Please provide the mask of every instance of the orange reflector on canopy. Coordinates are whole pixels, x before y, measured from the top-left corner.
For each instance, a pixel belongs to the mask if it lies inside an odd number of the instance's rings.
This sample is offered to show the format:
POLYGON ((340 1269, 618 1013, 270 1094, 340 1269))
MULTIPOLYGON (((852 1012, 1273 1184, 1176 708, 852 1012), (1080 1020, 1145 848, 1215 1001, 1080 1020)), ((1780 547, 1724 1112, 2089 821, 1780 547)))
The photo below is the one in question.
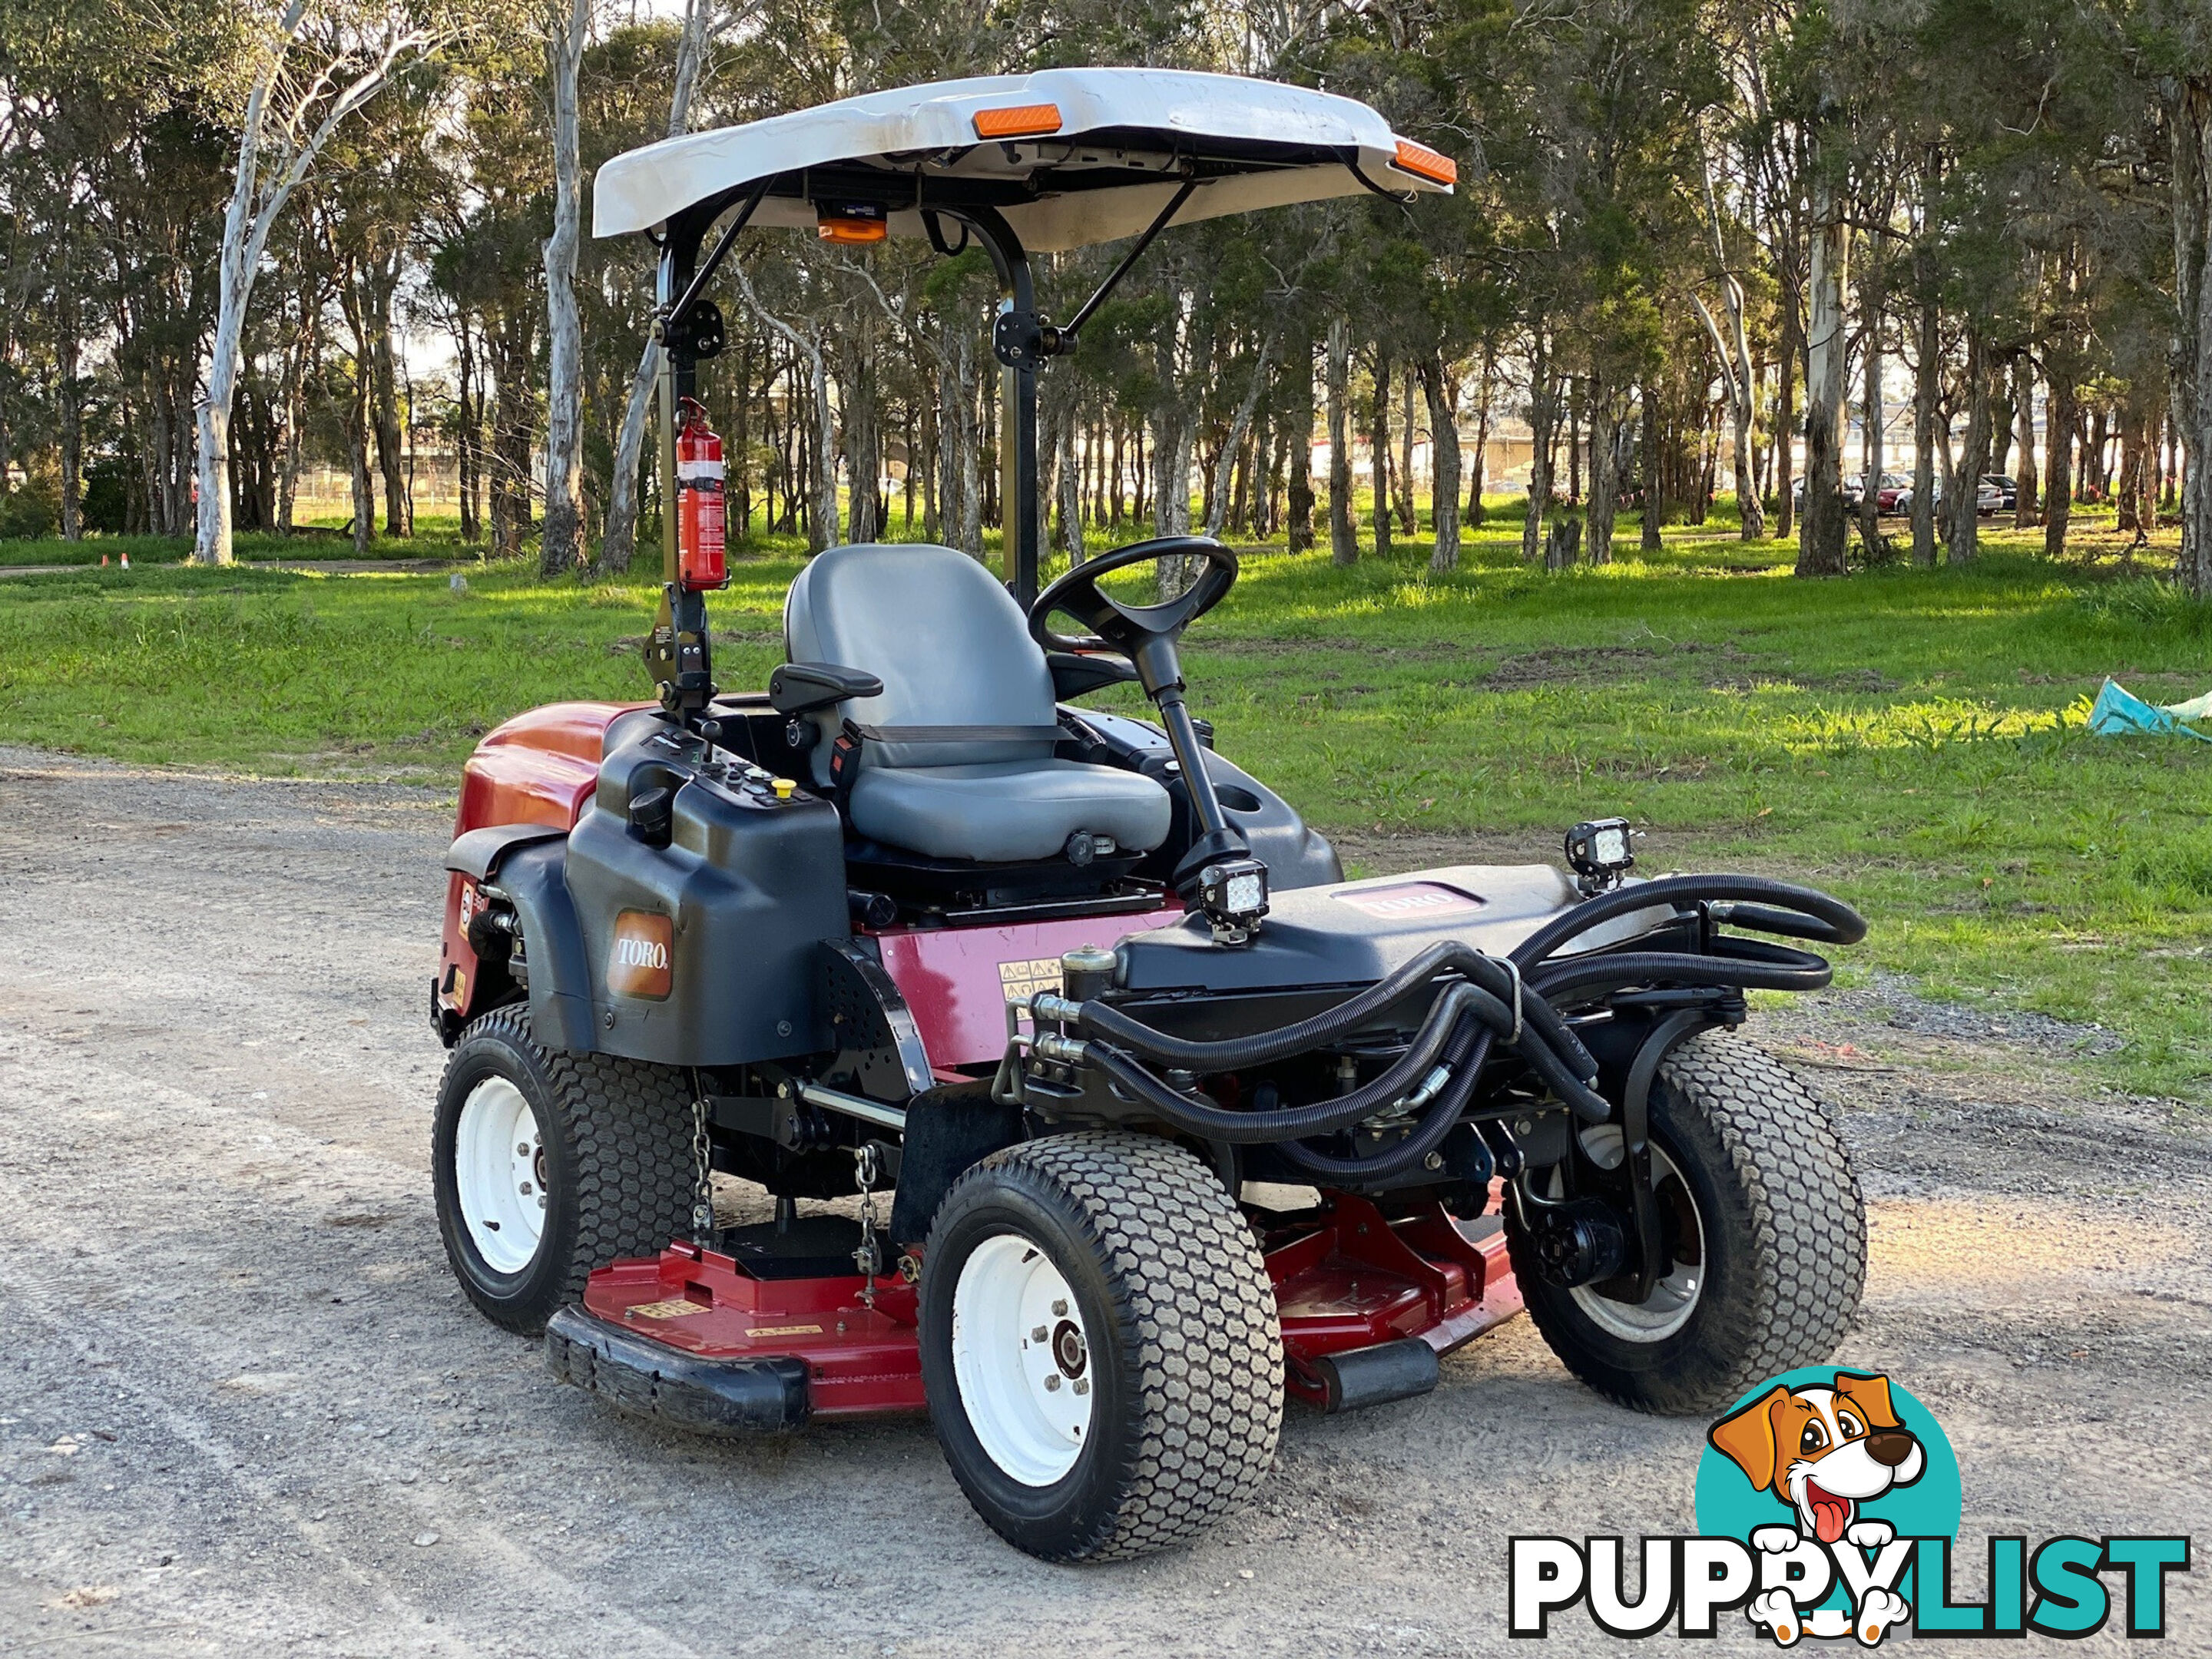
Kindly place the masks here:
POLYGON ((979 139, 1000 139, 1059 132, 1064 120, 1059 106, 1051 102, 982 110, 974 113, 973 125, 979 139))
POLYGON ((1457 176, 1456 164, 1451 158, 1410 140, 1399 137, 1395 143, 1395 165, 1400 169, 1443 185, 1455 185, 1457 176))

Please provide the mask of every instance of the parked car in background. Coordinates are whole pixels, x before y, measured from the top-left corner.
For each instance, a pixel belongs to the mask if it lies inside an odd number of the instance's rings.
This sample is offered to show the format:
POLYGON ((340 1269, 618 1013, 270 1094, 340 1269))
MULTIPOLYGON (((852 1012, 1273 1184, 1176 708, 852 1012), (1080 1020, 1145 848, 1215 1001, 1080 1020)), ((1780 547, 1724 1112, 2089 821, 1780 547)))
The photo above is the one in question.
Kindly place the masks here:
MULTIPOLYGON (((2006 496, 1995 477, 1985 476, 1979 481, 1976 493, 1976 510, 1978 516, 1991 516, 2002 510, 2006 496)), ((1908 483, 1896 495, 1894 511, 1900 515, 1909 515, 1912 510, 1913 490, 1908 483)), ((1939 476, 1934 482, 1932 501, 1939 508, 1942 500, 1942 481, 1939 476)))
POLYGON ((1899 475, 1886 473, 1881 476, 1876 493, 1877 513, 1881 514, 1894 514, 1903 510, 1898 507, 1897 501, 1900 492, 1910 492, 1911 478, 1899 475))
MULTIPOLYGON (((1864 495, 1864 480, 1862 475, 1850 475, 1842 480, 1842 494, 1847 509, 1854 513, 1859 509, 1864 495)), ((1804 498, 1804 480, 1801 477, 1794 481, 1792 493, 1793 513, 1802 517, 1804 498)))
POLYGON ((1981 483, 1984 489, 1994 487, 1999 494, 1998 511, 2014 511, 2017 505, 2017 488, 2015 481, 2012 477, 2002 475, 1984 475, 1981 483))

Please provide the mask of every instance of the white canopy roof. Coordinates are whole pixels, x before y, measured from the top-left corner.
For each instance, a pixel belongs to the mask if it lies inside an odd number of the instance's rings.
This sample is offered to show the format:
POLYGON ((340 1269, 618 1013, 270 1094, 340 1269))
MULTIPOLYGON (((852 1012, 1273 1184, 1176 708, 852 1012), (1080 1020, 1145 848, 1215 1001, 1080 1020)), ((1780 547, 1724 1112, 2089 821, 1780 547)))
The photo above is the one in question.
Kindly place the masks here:
MULTIPOLYGON (((1140 234, 1188 178, 1200 179, 1176 223, 1363 191, 1350 163, 1377 190, 1449 191, 1455 172, 1449 160, 1395 135, 1377 112, 1354 99, 1244 77, 1154 69, 1084 68, 967 79, 871 94, 751 123, 666 140, 613 158, 599 169, 593 201, 593 234, 606 236, 649 229, 695 205, 768 178, 832 167, 844 181, 882 173, 892 234, 923 234, 921 213, 896 202, 925 179, 1000 191, 1000 210, 1031 252, 1058 252, 1140 234)), ((793 194, 777 188, 760 204, 754 223, 803 227, 816 222, 815 185, 835 195, 831 179, 793 180, 793 194)))

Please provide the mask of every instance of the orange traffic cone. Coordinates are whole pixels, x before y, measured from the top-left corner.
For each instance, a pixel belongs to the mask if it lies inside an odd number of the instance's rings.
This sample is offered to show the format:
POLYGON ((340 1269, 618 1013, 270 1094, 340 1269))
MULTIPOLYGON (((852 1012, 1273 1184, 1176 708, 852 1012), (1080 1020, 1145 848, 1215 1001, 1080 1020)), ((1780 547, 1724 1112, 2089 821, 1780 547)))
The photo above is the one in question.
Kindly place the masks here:
POLYGON ((106 554, 103 552, 100 561, 100 564, 102 568, 107 567, 109 563, 109 559, 106 554))
POLYGON ((131 565, 127 551, 120 554, 120 568, 125 570, 131 569, 131 565))

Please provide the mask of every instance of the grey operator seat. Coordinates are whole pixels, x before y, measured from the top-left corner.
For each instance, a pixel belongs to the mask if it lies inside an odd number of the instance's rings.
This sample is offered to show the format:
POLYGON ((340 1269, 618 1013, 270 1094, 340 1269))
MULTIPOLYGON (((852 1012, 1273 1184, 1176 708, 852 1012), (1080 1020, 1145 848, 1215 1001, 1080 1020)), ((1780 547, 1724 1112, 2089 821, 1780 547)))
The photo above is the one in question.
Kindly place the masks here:
POLYGON ((1109 838, 1125 851, 1149 851, 1164 842, 1170 828, 1170 799, 1159 784, 1135 772, 1054 758, 1060 738, 1050 671, 1017 602, 981 562, 957 550, 934 545, 858 544, 825 550, 811 560, 787 592, 784 636, 789 660, 827 662, 878 676, 884 688, 879 696, 848 700, 813 716, 819 732, 812 756, 817 783, 828 783, 830 746, 848 721, 863 738, 847 801, 852 828, 868 839, 930 858, 1001 863, 1054 859, 1079 830, 1109 838))

